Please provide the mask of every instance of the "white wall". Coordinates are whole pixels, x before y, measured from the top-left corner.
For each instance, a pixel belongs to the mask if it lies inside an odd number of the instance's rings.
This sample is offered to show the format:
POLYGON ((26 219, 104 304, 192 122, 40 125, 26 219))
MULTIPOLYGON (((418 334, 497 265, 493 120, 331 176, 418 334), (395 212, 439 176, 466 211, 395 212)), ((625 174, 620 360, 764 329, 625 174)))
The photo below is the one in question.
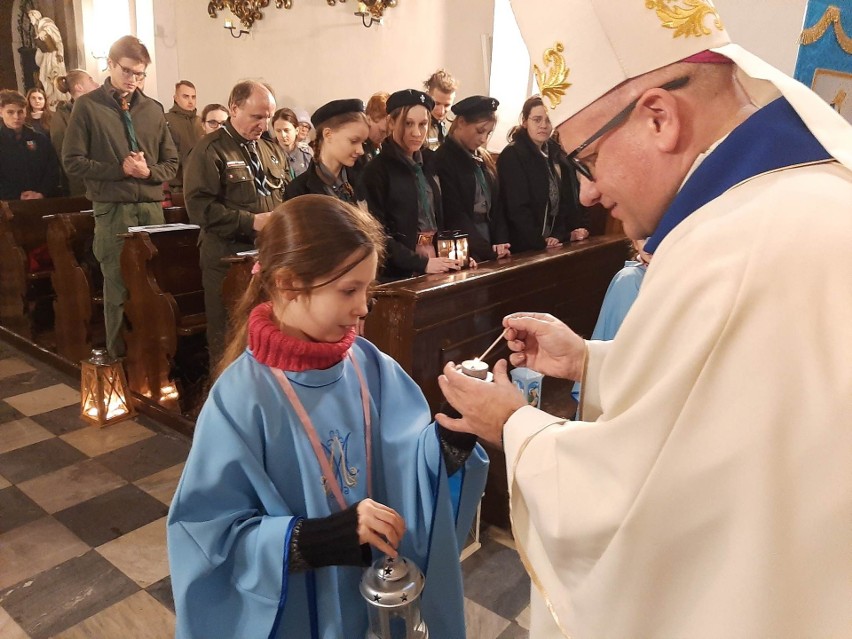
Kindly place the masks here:
POLYGON ((793 75, 798 49, 798 39, 801 33, 807 0, 713 0, 715 5, 733 42, 737 43, 789 75, 793 75))
POLYGON ((171 104, 173 85, 178 79, 188 79, 197 86, 199 106, 212 102, 225 103, 232 85, 243 78, 261 78, 274 85, 280 105, 303 107, 310 111, 332 99, 350 97, 366 99, 375 91, 418 87, 437 67, 446 66, 461 82, 459 97, 487 92, 488 77, 482 43, 483 36, 491 37, 494 0, 400 0, 397 7, 386 10, 384 26, 366 29, 354 14, 357 4, 352 1, 332 7, 319 0, 294 0, 292 10, 276 9, 273 2, 264 11, 264 18, 253 25, 250 35, 235 39, 222 27, 225 19, 239 22, 226 10, 216 20, 207 16, 205 3, 182 0, 153 0, 158 68, 158 92, 167 109, 171 104))

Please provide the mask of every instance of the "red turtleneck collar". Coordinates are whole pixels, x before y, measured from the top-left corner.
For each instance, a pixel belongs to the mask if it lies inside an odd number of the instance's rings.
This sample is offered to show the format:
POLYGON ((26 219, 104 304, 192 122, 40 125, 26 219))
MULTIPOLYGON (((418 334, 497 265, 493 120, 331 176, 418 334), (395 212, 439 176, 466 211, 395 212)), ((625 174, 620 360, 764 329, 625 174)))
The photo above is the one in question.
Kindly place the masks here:
POLYGON ((307 341, 286 335, 280 330, 273 316, 271 301, 254 307, 250 315, 248 345, 255 358, 261 363, 271 367, 293 372, 327 369, 342 361, 355 340, 356 333, 353 328, 338 342, 332 343, 307 341))

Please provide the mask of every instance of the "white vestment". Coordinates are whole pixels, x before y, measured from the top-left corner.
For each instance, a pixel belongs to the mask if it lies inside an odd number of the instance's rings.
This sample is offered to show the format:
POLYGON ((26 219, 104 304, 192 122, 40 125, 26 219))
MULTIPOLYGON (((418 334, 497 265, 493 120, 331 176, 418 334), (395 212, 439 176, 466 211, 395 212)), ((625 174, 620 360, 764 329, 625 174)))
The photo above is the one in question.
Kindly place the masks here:
POLYGON ((504 431, 513 530, 519 551, 533 582, 531 639, 568 636, 577 639, 704 638, 731 639, 852 637, 852 226, 852 171, 835 161, 772 171, 741 183, 688 216, 661 243, 648 270, 641 293, 613 342, 590 342, 579 422, 568 422, 528 406, 514 413, 504 431))

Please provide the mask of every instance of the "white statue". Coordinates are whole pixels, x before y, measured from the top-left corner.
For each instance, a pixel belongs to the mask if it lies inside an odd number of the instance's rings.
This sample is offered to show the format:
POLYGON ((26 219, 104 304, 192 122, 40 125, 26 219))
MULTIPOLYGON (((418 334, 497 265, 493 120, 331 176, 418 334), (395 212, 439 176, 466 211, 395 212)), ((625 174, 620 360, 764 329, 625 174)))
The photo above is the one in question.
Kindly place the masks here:
POLYGON ((54 81, 57 77, 66 75, 66 70, 62 37, 55 23, 52 19, 45 17, 37 10, 29 10, 28 16, 36 31, 37 47, 35 57, 36 63, 39 67, 39 78, 46 97, 46 107, 54 111, 59 101, 70 99, 68 94, 59 92, 54 85, 54 81))

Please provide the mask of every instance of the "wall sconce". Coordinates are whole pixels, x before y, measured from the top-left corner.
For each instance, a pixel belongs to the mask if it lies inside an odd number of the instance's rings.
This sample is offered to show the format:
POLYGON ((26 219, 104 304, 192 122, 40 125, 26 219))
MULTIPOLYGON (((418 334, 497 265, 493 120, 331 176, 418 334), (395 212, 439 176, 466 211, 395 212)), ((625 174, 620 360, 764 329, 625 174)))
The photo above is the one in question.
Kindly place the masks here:
POLYGON ((81 417, 92 425, 103 426, 117 422, 134 415, 135 411, 128 401, 126 380, 121 362, 109 358, 105 349, 93 349, 90 359, 81 361, 81 417))
POLYGON ((468 235, 457 230, 438 232, 437 241, 437 251, 438 257, 461 260, 462 268, 467 268, 469 265, 469 250, 468 235))
POLYGON ((244 34, 249 34, 249 31, 239 28, 235 27, 230 20, 225 20, 224 25, 223 25, 225 29, 230 31, 232 37, 238 39, 244 34), (238 33, 235 35, 235 31, 238 33))
POLYGON ((98 63, 98 67, 101 72, 107 71, 108 65, 107 61, 108 59, 108 54, 102 51, 100 52, 96 52, 92 51, 90 54, 98 63))
POLYGON ((355 13, 356 16, 361 17, 363 26, 369 28, 374 24, 383 25, 383 14, 385 9, 389 7, 394 7, 398 5, 398 0, 366 0, 358 3, 358 9, 355 13))

